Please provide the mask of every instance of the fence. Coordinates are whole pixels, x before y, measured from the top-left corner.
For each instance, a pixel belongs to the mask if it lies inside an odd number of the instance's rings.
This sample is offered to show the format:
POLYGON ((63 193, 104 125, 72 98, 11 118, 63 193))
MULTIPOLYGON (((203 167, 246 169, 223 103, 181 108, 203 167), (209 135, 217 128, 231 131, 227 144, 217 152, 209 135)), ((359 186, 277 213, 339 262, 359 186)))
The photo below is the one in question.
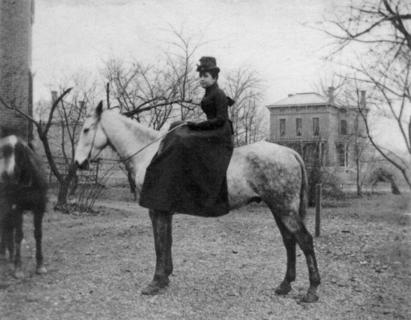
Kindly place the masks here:
MULTIPOLYGON (((88 170, 77 170, 77 182, 80 184, 95 184, 99 183, 107 186, 128 185, 127 173, 125 166, 116 160, 112 159, 103 159, 95 162, 91 162, 88 170)), ((67 174, 69 165, 64 157, 55 157, 54 160, 59 172, 64 175, 67 174)), ((46 158, 42 159, 48 176, 48 181, 50 185, 57 184, 57 180, 50 167, 46 158)))

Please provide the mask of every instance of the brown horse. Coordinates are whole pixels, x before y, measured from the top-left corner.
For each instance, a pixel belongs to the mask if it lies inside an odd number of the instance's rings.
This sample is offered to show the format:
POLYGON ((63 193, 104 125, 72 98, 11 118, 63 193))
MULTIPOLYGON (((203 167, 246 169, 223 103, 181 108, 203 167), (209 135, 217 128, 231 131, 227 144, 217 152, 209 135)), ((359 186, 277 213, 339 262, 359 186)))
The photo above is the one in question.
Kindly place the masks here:
MULTIPOLYGON (((236 208, 254 201, 264 201, 271 211, 280 230, 287 253, 287 269, 285 277, 281 284, 276 288, 276 294, 287 294, 291 289, 291 282, 295 280, 296 274, 296 243, 300 246, 306 258, 309 274, 310 286, 302 301, 311 302, 318 300, 316 292, 320 279, 313 244, 313 239, 304 224, 305 209, 306 203, 305 197, 307 185, 305 168, 301 157, 291 149, 267 142, 263 141, 235 149, 227 173, 227 178, 230 208, 236 208)), ((111 146, 133 171, 138 192, 141 188, 146 169, 154 155, 158 150, 160 133, 145 127, 113 110, 103 111, 101 102, 87 118, 84 123, 76 150, 75 159, 80 168, 85 166, 89 159, 95 159, 106 146, 111 146)), ((154 210, 149 210, 153 228, 156 257, 156 266, 153 280, 141 293, 146 294, 156 294, 168 285, 173 268, 171 251, 172 243, 172 217, 175 212, 162 212, 154 210)))
POLYGON ((36 272, 40 274, 46 272, 43 262, 42 247, 42 223, 47 201, 47 185, 45 175, 42 169, 41 161, 33 151, 24 141, 13 135, 0 139, 0 231, 1 235, 0 248, 0 255, 5 256, 7 249, 11 260, 14 260, 14 274, 18 279, 24 276, 22 269, 21 254, 21 242, 23 238, 23 211, 28 210, 32 211, 34 216, 34 233, 36 244, 36 261, 37 263, 36 272))

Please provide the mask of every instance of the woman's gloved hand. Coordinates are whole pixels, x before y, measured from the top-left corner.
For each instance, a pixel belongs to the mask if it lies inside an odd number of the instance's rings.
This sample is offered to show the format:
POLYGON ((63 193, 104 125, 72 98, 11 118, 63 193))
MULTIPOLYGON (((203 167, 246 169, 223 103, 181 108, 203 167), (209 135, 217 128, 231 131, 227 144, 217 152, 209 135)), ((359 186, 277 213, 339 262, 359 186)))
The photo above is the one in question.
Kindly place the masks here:
POLYGON ((187 126, 192 130, 197 130, 198 128, 198 126, 196 122, 195 122, 190 121, 186 122, 187 126))

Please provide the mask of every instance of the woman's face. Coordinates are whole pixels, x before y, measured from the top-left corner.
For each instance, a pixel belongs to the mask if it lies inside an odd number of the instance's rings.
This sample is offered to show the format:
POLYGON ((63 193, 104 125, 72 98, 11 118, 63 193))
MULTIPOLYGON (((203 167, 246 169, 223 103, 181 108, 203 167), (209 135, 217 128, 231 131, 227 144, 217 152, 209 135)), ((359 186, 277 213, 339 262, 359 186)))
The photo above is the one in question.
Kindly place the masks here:
POLYGON ((201 72, 200 75, 200 83, 201 87, 206 88, 207 88, 213 85, 217 80, 218 79, 213 78, 209 72, 201 72))

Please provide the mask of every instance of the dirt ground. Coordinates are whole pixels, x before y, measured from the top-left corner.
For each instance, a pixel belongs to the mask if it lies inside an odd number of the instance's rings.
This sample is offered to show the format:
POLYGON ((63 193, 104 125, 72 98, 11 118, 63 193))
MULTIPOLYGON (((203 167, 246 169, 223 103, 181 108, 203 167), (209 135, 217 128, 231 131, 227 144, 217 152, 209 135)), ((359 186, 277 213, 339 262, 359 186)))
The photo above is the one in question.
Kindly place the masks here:
MULTIPOLYGON (((285 272, 286 256, 280 235, 268 209, 261 205, 251 205, 220 218, 208 219, 176 214, 174 220, 174 271, 169 288, 164 294, 152 297, 140 295, 140 291, 152 278, 155 260, 151 226, 146 210, 132 202, 127 189, 106 192, 96 214, 80 215, 66 215, 49 210, 44 222, 44 249, 48 274, 40 276, 34 274, 34 244, 30 214, 25 217, 25 241, 23 247, 23 258, 26 277, 22 280, 14 279, 11 274, 11 264, 0 260, 0 319, 258 319, 411 319, 411 286, 410 217, 409 194, 400 196, 384 195, 331 202, 323 210, 321 236, 314 240, 322 279, 319 289, 320 302, 302 305, 299 300, 309 284, 304 256, 298 250, 297 265, 297 279, 290 294, 284 297, 276 296, 273 289, 280 283, 285 272), (117 195, 116 200, 108 200, 111 195, 117 195)), ((314 231, 314 210, 310 209, 307 218, 308 230, 314 231)))

